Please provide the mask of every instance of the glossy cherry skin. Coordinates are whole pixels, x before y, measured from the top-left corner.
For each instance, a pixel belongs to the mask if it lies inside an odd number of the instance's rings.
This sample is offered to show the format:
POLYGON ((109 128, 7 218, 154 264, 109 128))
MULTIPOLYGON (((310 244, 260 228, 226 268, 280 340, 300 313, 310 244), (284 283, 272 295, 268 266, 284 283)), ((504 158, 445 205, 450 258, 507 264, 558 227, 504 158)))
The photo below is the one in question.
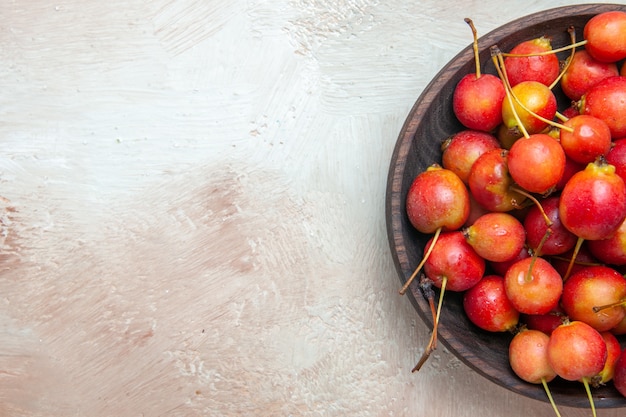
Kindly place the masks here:
POLYGON ((560 143, 567 157, 581 164, 586 164, 592 162, 601 156, 606 156, 611 148, 612 142, 611 132, 607 124, 601 119, 587 114, 583 114, 568 119, 563 125, 572 130, 564 129, 560 129, 560 143))
POLYGON ((583 31, 583 36, 587 42, 585 46, 586 50, 596 59, 602 62, 616 62, 626 57, 626 12, 618 11, 610 11, 595 15, 586 24, 583 31))
POLYGON ((594 312, 593 307, 604 306, 618 302, 626 296, 626 279, 612 268, 598 265, 586 267, 573 274, 565 281, 561 301, 561 305, 566 314, 570 319, 583 321, 599 331, 608 331, 619 323, 626 314, 626 309, 620 305, 608 308, 598 312, 594 312))
POLYGON ((608 353, 606 343, 600 333, 592 327, 583 322, 577 321, 572 321, 558 327, 552 332, 548 345, 548 360, 553 370, 562 378, 569 381, 578 381, 584 378, 591 378, 603 370, 608 353))
POLYGON ((507 295, 511 302, 520 313, 527 314, 545 314, 553 310, 557 306, 562 293, 563 283, 561 276, 545 259, 539 257, 537 258, 526 258, 519 261, 512 265, 505 274, 505 287, 507 295))
POLYGON ((503 277, 496 275, 486 275, 478 283, 464 293, 463 298, 463 302, 464 310, 471 322, 480 328, 487 331, 494 332, 499 332, 510 331, 516 327, 518 323, 520 315, 511 303, 506 295, 503 277))
POLYGON ((558 58, 555 54, 541 54, 552 50, 551 42, 549 38, 543 37, 539 37, 519 43, 509 51, 510 54, 523 55, 528 56, 507 56, 504 60, 508 80, 512 87, 524 81, 536 81, 548 86, 554 82, 560 73, 560 66, 558 58))
POLYGON ((548 358, 548 354, 549 336, 542 332, 537 330, 528 329, 521 331, 514 336, 509 345, 508 354, 511 367, 515 374, 523 380, 533 384, 539 384, 543 381, 548 382, 552 381, 557 375, 550 365, 548 358))
POLYGON ((509 173, 507 160, 508 152, 503 149, 498 149, 486 152, 477 159, 471 169, 468 181, 470 191, 476 202, 489 211, 507 212, 512 210, 525 200, 525 197, 512 190, 513 181, 509 173))
POLYGON ((580 103, 581 113, 591 115, 603 120, 609 128, 613 139, 621 138, 626 136, 626 77, 618 76, 603 79, 593 87, 581 98, 580 103))
POLYGON ((603 161, 598 161, 587 165, 585 169, 574 174, 562 190, 559 207, 559 214, 561 221, 565 227, 580 238, 587 240, 596 240, 609 238, 619 227, 626 217, 626 187, 623 180, 615 172, 615 168, 603 161))
POLYGON ((561 222, 559 215, 559 208, 560 196, 556 195, 540 200, 540 204, 543 212, 551 222, 550 226, 547 225, 545 218, 538 206, 534 205, 530 208, 524 219, 524 227, 526 231, 527 242, 528 246, 540 255, 561 255, 572 249, 575 245, 578 237, 565 228, 561 222), (548 238, 544 239, 549 228, 550 230, 548 238), (541 248, 538 247, 541 243, 541 248))
POLYGON ((555 188, 564 173, 566 160, 564 149, 556 140, 547 134, 538 133, 517 140, 512 146, 508 155, 508 167, 510 175, 519 186, 532 193, 543 194, 555 188))
POLYGON ((455 89, 453 95, 453 111, 459 121, 468 129, 478 130, 489 132, 495 129, 502 121, 501 106, 505 96, 505 91, 503 83, 499 77, 489 74, 482 74, 479 78, 473 73, 465 76, 460 80, 455 89))
POLYGON ((442 145, 442 166, 454 172, 464 183, 468 183, 469 174, 471 167, 478 157, 484 153, 491 150, 501 148, 497 138, 489 133, 481 131, 465 129, 453 135, 444 141, 442 145))
POLYGON ((440 166, 434 165, 416 176, 409 189, 406 200, 407 215, 411 224, 419 231, 423 233, 432 233, 440 228, 446 231, 459 229, 466 222, 470 208, 469 193, 467 187, 455 173, 440 166))
POLYGON ((564 94, 573 101, 577 101, 592 87, 605 78, 613 76, 619 75, 617 65, 613 62, 609 63, 601 62, 595 59, 585 50, 581 49, 576 51, 570 64, 563 74, 560 84, 564 94))
MULTIPOLYGON (((484 276, 485 270, 485 262, 466 241, 462 232, 458 231, 441 233, 430 255, 426 261, 423 268, 424 272, 429 279, 431 279, 436 287, 441 287, 445 277, 447 281, 446 286, 447 290, 459 292, 467 290, 475 285, 484 276)), ((428 251, 433 242, 432 237, 427 243, 425 247, 424 254, 428 251)))

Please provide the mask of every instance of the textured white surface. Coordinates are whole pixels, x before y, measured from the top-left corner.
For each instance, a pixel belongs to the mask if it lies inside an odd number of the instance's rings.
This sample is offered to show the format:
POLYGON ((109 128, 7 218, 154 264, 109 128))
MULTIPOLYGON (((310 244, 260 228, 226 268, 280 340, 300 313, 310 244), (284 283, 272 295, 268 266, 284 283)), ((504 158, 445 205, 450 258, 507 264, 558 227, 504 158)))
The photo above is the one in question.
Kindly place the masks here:
MULTIPOLYGON (((553 416, 546 403, 523 399, 481 378, 441 348, 418 375, 409 373, 429 334, 406 299, 398 295, 399 282, 388 250, 384 218, 385 181, 391 153, 404 118, 426 84, 447 61, 472 40, 463 18, 471 16, 482 34, 514 18, 549 7, 582 2, 572 1, 465 1, 293 0, 173 1, 109 0, 3 1, 0 14, 0 139, 0 194, 6 199, 0 284, 0 416, 457 416, 553 416)), ((564 416, 588 416, 590 410, 563 409, 564 416)), ((621 412, 600 410, 600 417, 617 417, 621 412)))

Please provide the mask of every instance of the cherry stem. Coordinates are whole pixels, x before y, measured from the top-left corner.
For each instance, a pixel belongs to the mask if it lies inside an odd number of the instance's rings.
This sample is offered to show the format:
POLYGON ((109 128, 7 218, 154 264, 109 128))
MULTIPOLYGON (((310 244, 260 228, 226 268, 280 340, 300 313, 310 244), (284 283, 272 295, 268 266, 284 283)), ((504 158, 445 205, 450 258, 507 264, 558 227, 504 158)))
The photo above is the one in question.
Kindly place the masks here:
POLYGON ((478 40, 477 31, 473 22, 471 18, 465 18, 464 20, 470 27, 472 32, 473 38, 473 49, 476 69, 475 70, 477 79, 481 77, 481 72, 479 55, 478 46, 478 40))
MULTIPOLYGON (((574 264, 584 266, 598 266, 603 264, 596 262, 585 262, 575 261, 574 264)), ((565 258, 561 256, 551 256, 551 259, 554 259, 564 261, 568 261, 568 262, 572 259, 565 258)))
POLYGON ((435 293, 433 289, 433 281, 429 279, 424 273, 420 274, 420 278, 419 285, 420 283, 420 288, 424 297, 428 301, 431 312, 433 323, 436 319, 435 293))
POLYGON ((437 344, 437 331, 445 292, 448 279, 446 276, 443 276, 442 282, 437 310, 434 322, 433 323, 433 328, 429 342, 423 354, 419 361, 412 370, 412 372, 419 371, 430 355, 435 349, 437 344))
POLYGON ((561 113, 557 111, 555 114, 556 118, 557 118, 563 123, 569 120, 570 119, 561 113))
POLYGON ((597 313, 603 310, 610 308, 621 306, 626 304, 626 297, 625 297, 616 302, 600 306, 594 306, 593 309, 594 312, 597 313))
POLYGON ((595 406, 592 395, 589 383, 589 378, 587 377, 583 377, 582 380, 583 383, 588 397, 592 412, 592 417, 597 417, 595 406))
POLYGON ((412 282, 422 268, 425 263, 432 252, 441 232, 442 228, 441 227, 436 230, 434 235, 432 239, 432 242, 428 250, 417 267, 409 278, 399 292, 401 296, 404 295, 412 282))
POLYGON ((541 254, 541 250, 543 246, 548 239, 552 234, 552 230, 550 226, 549 226, 543 236, 537 247, 534 251, 534 256, 540 256, 541 254))
POLYGON ((572 46, 576 44, 576 32, 574 27, 570 26, 568 29, 568 33, 570 34, 570 38, 572 43, 570 46, 571 46, 571 51, 569 59, 567 59, 565 64, 563 68, 560 72, 558 76, 549 87, 552 90, 559 82, 569 67, 573 59, 576 50, 576 46, 572 46))
POLYGON ((563 277, 563 281, 565 282, 569 277, 571 273, 573 267, 575 263, 575 260, 582 245, 584 241, 584 239, 580 237, 577 240, 572 256, 569 262, 568 267, 564 276, 563 277))
POLYGON ((546 224, 549 228, 554 223, 550 220, 538 199, 535 197, 530 193, 520 188, 511 185, 510 189, 526 197, 532 201, 538 208, 544 219, 546 224))
POLYGON ((556 404, 552 396, 547 382, 545 378, 541 378, 541 382, 543 386, 548 398, 551 405, 557 417, 561 417, 561 416, 558 409, 556 404))
POLYGON ((548 51, 531 53, 532 54, 522 54, 502 53, 504 57, 523 57, 536 56, 549 55, 561 52, 570 50, 577 47, 586 45, 588 40, 583 40, 560 48, 552 49, 548 51))
POLYGON ((507 100, 513 111, 513 115, 516 121, 518 127, 523 136, 528 139, 529 135, 519 116, 515 110, 513 99, 514 100, 519 103, 519 99, 515 97, 512 91, 512 88, 509 82, 501 52, 497 45, 491 46, 492 59, 499 77, 503 82, 507 100))

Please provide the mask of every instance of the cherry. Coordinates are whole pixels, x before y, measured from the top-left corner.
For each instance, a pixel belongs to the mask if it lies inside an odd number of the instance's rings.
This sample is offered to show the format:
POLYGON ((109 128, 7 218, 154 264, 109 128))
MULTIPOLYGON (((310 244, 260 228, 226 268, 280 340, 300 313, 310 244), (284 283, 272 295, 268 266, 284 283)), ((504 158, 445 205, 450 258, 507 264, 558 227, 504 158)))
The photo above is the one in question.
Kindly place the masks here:
POLYGON ((540 257, 530 257, 521 260, 512 265, 505 274, 505 287, 507 295, 511 302, 520 313, 529 314, 545 314, 553 310, 557 305, 561 296, 563 287, 563 282, 561 277, 548 261, 540 257))
POLYGON ((591 115, 603 120, 608 126, 610 130, 612 138, 617 139, 617 138, 626 137, 626 77, 618 76, 612 76, 604 79, 588 90, 586 94, 581 98, 580 103, 581 113, 591 115))
POLYGON ((505 55, 504 63, 509 83, 514 86, 524 81, 537 81, 549 87, 556 80, 560 72, 560 66, 558 58, 555 54, 544 54, 552 49, 550 38, 542 37, 520 42, 505 55))
POLYGON ((487 331, 494 332, 499 332, 512 331, 517 325, 519 320, 520 314, 514 307, 506 295, 503 277, 496 275, 486 275, 478 283, 464 293, 463 298, 463 304, 464 310, 471 322, 480 328, 487 331))
POLYGON ((626 57, 626 13, 621 11, 610 11, 608 12, 600 13, 591 18, 584 27, 583 36, 587 42, 585 47, 591 56, 602 62, 616 62, 626 57))
POLYGON ((406 209, 409 220, 416 229, 423 233, 432 233, 440 228, 445 231, 460 229, 465 222, 469 214, 470 205, 468 191, 465 185, 455 173, 438 165, 432 165, 415 177, 409 189, 406 200, 406 209))
POLYGON ((617 65, 613 62, 607 63, 598 61, 591 56, 585 49, 576 51, 569 65, 561 78, 560 85, 564 94, 572 100, 577 101, 592 87, 604 78, 619 75, 617 65))
POLYGON ((549 388, 547 384, 554 379, 557 375, 550 365, 548 358, 548 348, 550 337, 541 331, 528 329, 518 332, 510 342, 508 351, 509 355, 509 362, 514 373, 523 380, 529 383, 536 384, 542 384, 556 415, 560 417, 560 414, 550 392, 549 388))
POLYGON ((606 344, 601 334, 595 329, 582 321, 571 321, 561 325, 552 331, 548 345, 548 359, 551 366, 560 378, 570 381, 578 381, 586 378, 590 378, 602 371, 606 362, 607 352, 606 344))
POLYGON ((487 151, 501 148, 497 138, 491 134, 486 132, 466 129, 459 132, 446 139, 442 145, 442 166, 454 172, 464 183, 468 183, 469 173, 472 165, 478 157, 487 151))
POLYGON ((557 375, 568 381, 582 381, 587 393, 594 417, 596 416, 595 407, 589 385, 590 379, 601 372, 604 368, 608 354, 606 342, 602 336, 596 329, 581 321, 571 321, 561 325, 554 330, 550 336, 547 350, 548 362, 557 375))
MULTIPOLYGON (((483 276, 485 271, 485 262, 466 241, 465 237, 461 231, 454 231, 441 234, 424 265, 424 271, 428 278, 431 279, 436 287, 442 288, 445 281, 447 290, 460 292, 468 289, 475 285, 483 276)), ((427 243, 425 249, 428 252, 435 239, 431 238, 427 243)))
POLYGON ((621 304, 600 310, 595 312, 594 307, 612 305, 621 301, 626 297, 626 279, 614 269, 604 265, 587 267, 571 275, 564 284, 561 302, 562 308, 570 319, 582 321, 599 331, 608 331, 619 323, 626 316, 626 310, 621 304))
MULTIPOLYGON (((606 156, 606 161, 610 164, 614 166, 617 174, 626 182, 626 138, 620 138, 618 139, 614 139, 612 146, 606 156)), ((626 68, 626 64, 624 67, 626 68)))
POLYGON ((503 149, 496 149, 484 153, 476 160, 471 169, 468 181, 470 191, 476 202, 489 211, 504 212, 508 212, 519 206, 526 198, 511 188, 513 181, 509 173, 507 160, 508 152, 503 149))
POLYGON ((512 128, 516 127, 527 132, 529 134, 539 133, 548 127, 548 123, 540 118, 551 120, 555 117, 557 109, 557 103, 556 98, 548 86, 536 81, 524 81, 511 88, 511 93, 515 100, 504 100, 502 104, 502 112, 503 122, 508 128, 512 128), (541 118, 536 117, 538 114, 541 118))
POLYGON ((562 222, 565 227, 580 238, 588 240, 597 240, 609 238, 619 227, 626 217, 626 188, 622 179, 615 174, 615 168, 602 159, 588 165, 585 169, 574 174, 562 190, 559 207, 559 214, 562 222))
POLYGON ((607 346, 607 358, 603 370, 601 371, 590 380, 592 386, 596 387, 604 385, 613 379, 615 370, 615 365, 621 353, 621 346, 619 341, 613 333, 609 332, 600 332, 607 346))
POLYGON ((618 266, 626 265, 626 220, 619 227, 615 233, 609 238, 601 240, 588 241, 587 246, 590 252, 601 262, 618 266))
POLYGON ((464 20, 470 25, 473 35, 473 44, 476 72, 468 74, 461 79, 455 88, 452 99, 453 111, 459 121, 465 126, 470 129, 492 132, 502 121, 501 106, 505 96, 505 91, 503 83, 497 76, 481 72, 478 50, 478 43, 477 32, 470 18, 464 20))
POLYGON ((605 156, 611 148, 612 142, 611 132, 607 124, 602 119, 586 114, 574 116, 563 123, 568 129, 560 129, 560 143, 567 157, 581 164, 586 164, 592 162, 600 156, 605 156))
POLYGON ((520 321, 524 323, 528 329, 538 330, 548 335, 552 334, 552 331, 567 320, 567 317, 558 304, 552 311, 544 314, 522 314, 520 317, 520 321))
MULTIPOLYGON (((615 168, 603 159, 599 159, 593 163, 588 164, 586 168, 573 175, 562 190, 559 208, 559 214, 562 224, 579 238, 574 253, 580 248, 583 240, 599 240, 608 238, 615 233, 626 217, 626 187, 623 180, 615 172, 615 168)), ((569 272, 564 276, 564 280, 569 277, 569 272)))
POLYGON ((513 144, 508 154, 508 167, 510 175, 517 184, 527 191, 534 193, 544 194, 554 189, 561 178, 565 169, 566 158, 563 148, 555 139, 548 135, 538 133, 518 140, 513 144))
POLYGON ((626 397, 626 348, 620 354, 616 362, 614 367, 613 384, 618 391, 624 396, 626 397))
POLYGON ((520 221, 510 214, 502 212, 491 212, 483 215, 476 219, 472 225, 462 230, 467 241, 481 257, 488 261, 499 262, 505 262, 511 260, 517 256, 524 247, 526 239, 526 233, 524 227, 520 221))
POLYGON ((580 107, 578 102, 574 101, 559 113, 566 119, 573 117, 580 114, 580 107))
POLYGON ((526 231, 526 240, 528 245, 533 251, 539 255, 561 255, 572 249, 576 243, 577 237, 563 226, 559 217, 559 208, 560 196, 556 195, 540 200, 540 206, 532 205, 524 219, 524 227, 526 231), (545 217, 547 217, 550 224, 547 224, 545 217))

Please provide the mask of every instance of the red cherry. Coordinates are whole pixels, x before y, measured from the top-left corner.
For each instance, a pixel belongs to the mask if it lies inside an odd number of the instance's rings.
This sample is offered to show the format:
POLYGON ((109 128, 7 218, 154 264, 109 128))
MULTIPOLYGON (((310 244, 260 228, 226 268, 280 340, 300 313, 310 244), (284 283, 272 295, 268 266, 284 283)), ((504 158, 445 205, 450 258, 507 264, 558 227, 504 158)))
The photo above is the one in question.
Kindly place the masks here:
POLYGON ((557 305, 562 294, 563 282, 561 277, 555 269, 545 259, 538 257, 531 257, 520 260, 511 266, 505 275, 505 285, 507 296, 518 311, 525 314, 545 314, 553 310, 557 305))
POLYGON ((605 308, 596 312, 593 308, 618 303, 626 296, 626 279, 615 270, 606 266, 590 266, 580 270, 569 277, 564 284, 561 305, 567 316, 572 320, 582 321, 599 331, 608 331, 619 323, 626 314, 626 309, 621 305, 605 308))
MULTIPOLYGON (((619 75, 617 66, 614 62, 608 63, 601 62, 595 59, 585 50, 579 50, 575 52, 574 56, 562 77, 560 84, 565 95, 572 100, 576 101, 580 99, 591 87, 595 86, 598 82, 607 77, 619 75)), ((567 118, 571 116, 566 114, 567 118)))
POLYGON ((525 109, 514 99, 512 106, 510 100, 504 100, 502 104, 502 113, 503 123, 509 128, 513 128, 517 127, 526 130, 528 134, 541 133, 549 124, 525 110, 527 109, 547 120, 552 120, 555 116, 557 109, 557 103, 556 98, 549 87, 537 81, 524 81, 511 88, 511 93, 524 105, 525 109), (515 113, 521 121, 522 127, 518 126, 518 122, 515 113))
POLYGON ((583 36, 588 43, 584 46, 591 56, 602 62, 616 62, 626 57, 626 13, 621 11, 610 11, 608 12, 600 13, 591 18, 584 27, 583 36))
POLYGON ((471 167, 478 157, 487 151, 500 148, 500 146, 496 137, 486 132, 466 129, 459 132, 446 139, 442 145, 442 166, 456 173, 463 182, 467 183, 471 167))
POLYGON ((506 295, 504 284, 504 280, 501 276, 493 275, 487 275, 481 279, 478 283, 464 293, 463 300, 464 310, 471 322, 480 328, 487 331, 494 332, 499 332, 510 331, 516 327, 519 320, 520 314, 514 307, 506 295))
POLYGON ((592 378, 592 385, 597 386, 604 385, 613 379, 615 370, 616 363, 621 353, 621 346, 619 341, 611 332, 600 332, 607 346, 607 358, 603 370, 597 375, 592 378))
POLYGON ((530 329, 521 331, 514 336, 509 345, 509 360, 512 370, 523 380, 530 383, 537 384, 544 382, 550 382, 557 376, 548 361, 548 354, 549 336, 542 332, 530 329))
POLYGON ((606 362, 607 352, 607 346, 601 334, 586 323, 578 321, 571 321, 556 328, 550 336, 548 347, 548 361, 558 376, 569 381, 578 381, 584 378, 590 378, 602 371, 606 362))
POLYGON ((437 165, 434 165, 417 175, 409 189, 406 200, 406 209, 409 220, 416 229, 423 233, 432 233, 439 229, 446 231, 459 229, 466 222, 470 209, 469 194, 466 186, 456 174, 437 165))
MULTIPOLYGON (((466 241, 461 231, 441 233, 423 268, 426 276, 432 280, 435 286, 441 287, 444 281, 447 281, 446 288, 451 291, 464 291, 472 287, 483 277, 485 270, 485 262, 466 241)), ((430 239, 427 243, 424 252, 428 251, 434 239, 430 239)))
POLYGON ((565 169, 566 157, 562 146, 553 138, 546 134, 533 134, 526 138, 520 138, 513 144, 508 154, 508 167, 510 174, 513 179, 519 186, 532 193, 537 193, 542 194, 554 189, 561 178, 565 169))
POLYGON ((483 258, 488 261, 499 262, 505 262, 517 257, 524 246, 526 239, 526 233, 524 227, 520 221, 510 214, 501 212, 490 212, 479 217, 473 224, 462 231, 467 241, 476 251, 483 258))
POLYGON ((526 231, 527 243, 530 248, 540 255, 561 255, 572 249, 576 245, 577 237, 563 226, 559 217, 559 208, 560 196, 556 195, 540 200, 541 211, 539 206, 535 205, 531 206, 524 220, 524 227, 526 231), (550 225, 546 224, 546 216, 552 224, 550 225), (545 238, 548 232, 549 236, 545 238))
POLYGON ((626 220, 619 227, 615 233, 610 237, 606 239, 590 241, 587 242, 587 246, 592 255, 594 255, 599 261, 616 266, 626 265, 626 220))
POLYGON ((606 159, 608 163, 614 166, 616 170, 616 174, 620 176, 626 182, 626 138, 613 139, 613 144, 606 156, 606 159))
POLYGON ((622 395, 626 397, 626 349, 623 349, 615 364, 614 368, 613 383, 615 387, 622 395))
POLYGON ((514 86, 524 81, 537 81, 549 87, 555 81, 560 72, 560 66, 558 58, 555 54, 543 54, 552 50, 551 42, 549 38, 543 37, 533 39, 521 42, 508 52, 513 55, 527 55, 525 56, 508 56, 504 59, 504 63, 508 79, 511 86, 514 86))
POLYGON ((565 128, 560 129, 560 143, 566 155, 573 160, 581 164, 586 164, 592 162, 600 156, 605 156, 611 148, 612 143, 611 132, 607 124, 601 119, 587 114, 583 114, 568 119, 564 124, 565 128))
POLYGON ((613 139, 626 137, 626 77, 618 76, 603 79, 588 91, 581 99, 580 107, 581 113, 591 115, 603 120, 609 128, 613 139))
POLYGON ((626 217, 626 187, 623 180, 615 172, 615 168, 604 161, 598 161, 587 165, 585 169, 573 175, 562 191, 559 207, 559 213, 561 221, 565 227, 580 238, 587 240, 596 240, 609 238, 619 227, 626 217))
POLYGON ((489 132, 494 130, 502 121, 501 106, 505 96, 505 88, 501 79, 495 75, 482 73, 480 64, 477 31, 471 19, 466 18, 465 22, 470 26, 473 36, 473 45, 475 69, 475 73, 465 75, 459 82, 455 88, 452 99, 453 112, 462 124, 469 129, 489 132))
POLYGON ((507 164, 508 152, 502 149, 497 149, 486 152, 479 157, 472 166, 468 180, 468 184, 472 195, 478 204, 487 210, 492 211, 504 212, 511 211, 518 206, 526 198, 511 188, 513 181, 509 173, 507 164))

